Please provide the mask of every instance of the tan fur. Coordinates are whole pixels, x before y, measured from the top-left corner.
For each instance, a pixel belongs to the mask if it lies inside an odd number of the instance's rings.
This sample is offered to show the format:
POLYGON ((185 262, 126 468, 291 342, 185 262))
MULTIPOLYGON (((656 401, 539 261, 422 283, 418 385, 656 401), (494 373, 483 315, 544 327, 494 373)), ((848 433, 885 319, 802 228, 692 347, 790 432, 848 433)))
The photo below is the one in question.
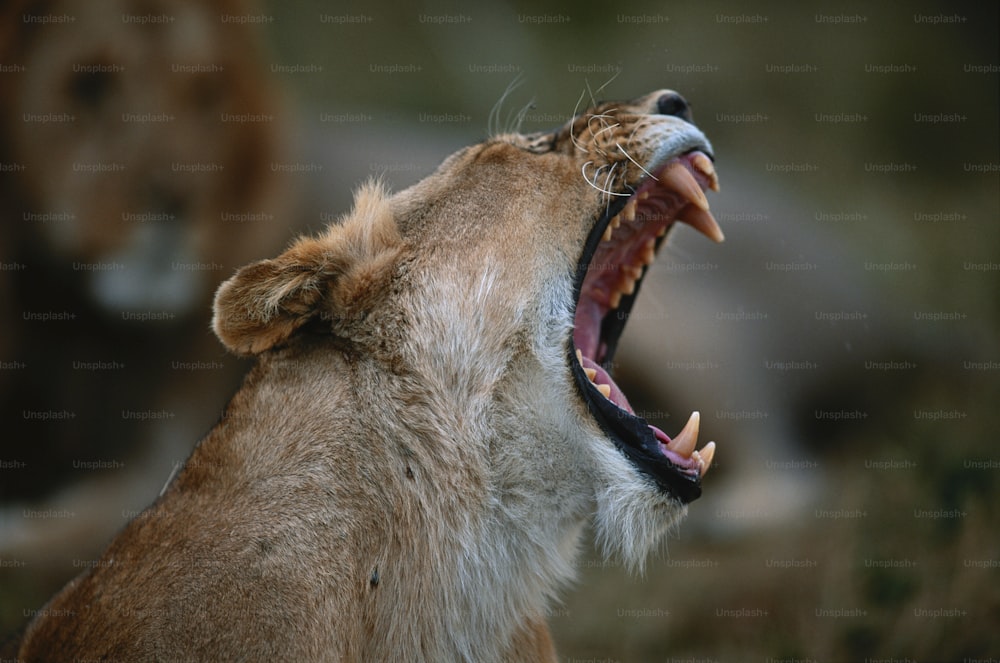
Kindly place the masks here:
POLYGON ((616 143, 642 164, 665 143, 700 132, 675 117, 649 115, 660 92, 628 104, 602 106, 550 135, 504 135, 456 153, 431 177, 391 197, 371 184, 360 192, 353 213, 318 237, 299 240, 279 257, 244 267, 217 292, 214 327, 230 350, 259 357, 239 393, 159 501, 122 531, 96 566, 59 593, 30 626, 20 656, 29 661, 54 657, 129 660, 556 661, 544 617, 559 587, 571 578, 580 536, 590 518, 609 551, 636 565, 685 508, 639 473, 612 444, 587 411, 566 364, 573 303, 573 278, 585 239, 607 200, 580 174, 585 162, 625 161, 616 143))

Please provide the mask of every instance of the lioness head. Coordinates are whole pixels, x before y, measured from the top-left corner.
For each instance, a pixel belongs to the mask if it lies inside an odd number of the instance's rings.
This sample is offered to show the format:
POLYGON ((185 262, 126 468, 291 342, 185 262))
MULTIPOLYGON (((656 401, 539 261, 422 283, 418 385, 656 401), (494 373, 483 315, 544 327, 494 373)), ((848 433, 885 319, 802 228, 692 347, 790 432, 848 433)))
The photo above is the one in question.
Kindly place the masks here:
MULTIPOLYGON (((687 102, 674 91, 660 90, 626 103, 599 103, 552 132, 499 135, 455 153, 425 180, 390 197, 376 184, 361 189, 353 212, 318 237, 300 239, 279 257, 247 266, 222 286, 216 297, 215 331, 232 352, 270 356, 319 351, 342 354, 351 365, 371 366, 366 383, 352 384, 353 400, 339 405, 362 413, 377 445, 422 445, 429 455, 457 452, 467 466, 452 468, 469 482, 438 477, 441 485, 476 486, 493 521, 526 530, 530 539, 542 546, 558 532, 557 550, 568 561, 584 521, 596 511, 595 530, 605 549, 636 565, 700 492, 700 481, 712 460, 714 443, 697 450, 698 414, 673 438, 638 417, 608 371, 643 277, 664 239, 679 221, 720 242, 723 238, 702 190, 718 188, 710 143, 692 121, 687 102)), ((333 383, 343 378, 332 373, 322 378, 333 383)))

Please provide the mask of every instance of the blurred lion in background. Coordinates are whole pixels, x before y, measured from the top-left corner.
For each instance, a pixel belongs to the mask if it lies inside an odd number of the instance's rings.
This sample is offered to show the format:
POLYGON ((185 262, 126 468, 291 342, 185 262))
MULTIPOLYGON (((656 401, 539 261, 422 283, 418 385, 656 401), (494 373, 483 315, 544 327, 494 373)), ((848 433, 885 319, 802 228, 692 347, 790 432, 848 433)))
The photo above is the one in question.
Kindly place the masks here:
POLYGON ((266 71, 264 41, 246 18, 254 9, 241 0, 185 1, 103 0, 83 3, 22 0, 0 10, 0 163, 0 213, 4 217, 0 234, 0 312, 6 320, 1 346, 0 399, 5 443, 2 498, 10 510, 0 520, 0 555, 31 560, 34 567, 65 562, 65 549, 95 551, 120 524, 123 510, 149 501, 148 482, 131 475, 152 472, 164 479, 190 450, 190 442, 216 420, 226 395, 236 387, 245 367, 221 355, 204 321, 215 289, 239 265, 273 252, 288 235, 292 197, 272 165, 285 158, 284 99, 266 71), (22 518, 25 503, 43 509, 71 509, 75 517, 62 520, 22 518), (115 482, 100 481, 114 469, 115 482))

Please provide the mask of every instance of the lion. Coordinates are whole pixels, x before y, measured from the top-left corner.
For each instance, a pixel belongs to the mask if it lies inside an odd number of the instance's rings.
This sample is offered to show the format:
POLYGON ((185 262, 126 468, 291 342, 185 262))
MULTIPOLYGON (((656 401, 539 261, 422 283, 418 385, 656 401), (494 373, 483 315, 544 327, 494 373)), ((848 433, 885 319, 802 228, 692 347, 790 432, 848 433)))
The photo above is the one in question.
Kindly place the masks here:
MULTIPOLYGON (((16 0, 0 7, 0 58, 10 69, 0 77, 0 160, 6 168, 0 181, 0 256, 16 269, 6 272, 0 298, 0 317, 4 317, 3 360, 27 368, 0 374, 0 408, 7 417, 9 438, 23 442, 14 458, 25 468, 8 474, 0 493, 5 501, 44 499, 81 478, 73 461, 136 459, 136 448, 175 460, 188 454, 191 440, 213 421, 221 404, 189 399, 190 383, 182 386, 172 363, 221 364, 217 344, 205 328, 204 316, 219 285, 236 267, 279 251, 289 231, 282 219, 293 205, 288 178, 274 173, 271 166, 288 158, 284 97, 265 72, 267 57, 257 26, 219 20, 222 16, 243 15, 254 6, 246 0, 104 0, 83 3, 60 0, 16 0), (149 425, 123 419, 122 410, 171 412, 161 443, 148 440, 149 425), (73 415, 72 421, 35 421, 21 414, 51 411, 73 415), (76 365, 109 367, 120 378, 108 381, 105 368, 76 370, 76 365)), ((233 369, 205 370, 207 389, 229 392, 238 385, 244 371, 233 369)), ((35 530, 35 524, 17 519, 18 528, 35 530)))
POLYGON ((215 294, 213 329, 228 350, 256 361, 222 417, 153 505, 123 529, 99 560, 52 599, 27 627, 17 657, 23 661, 86 659, 119 660, 556 661, 544 615, 570 578, 589 521, 604 552, 636 568, 698 496, 716 444, 698 447, 698 413, 672 438, 636 414, 608 371, 646 269, 669 233, 683 223, 717 241, 724 239, 703 192, 719 189, 710 142, 694 124, 683 96, 661 89, 629 102, 596 104, 553 132, 499 134, 448 157, 433 175, 391 196, 377 181, 359 188, 352 212, 317 236, 298 239, 281 255, 240 268, 215 294))

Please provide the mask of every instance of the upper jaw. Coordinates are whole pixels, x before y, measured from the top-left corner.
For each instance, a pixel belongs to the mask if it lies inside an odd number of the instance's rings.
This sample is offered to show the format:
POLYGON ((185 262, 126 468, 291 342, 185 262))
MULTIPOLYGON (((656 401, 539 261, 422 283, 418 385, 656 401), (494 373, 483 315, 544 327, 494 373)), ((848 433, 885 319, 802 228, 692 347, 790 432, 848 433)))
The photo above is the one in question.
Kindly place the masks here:
MULTIPOLYGON (((663 137, 658 137, 658 142, 647 160, 647 169, 651 172, 655 171, 674 158, 695 151, 699 151, 714 159, 714 151, 707 137, 695 126, 686 123, 681 131, 661 131, 657 128, 652 129, 652 133, 661 133, 663 137)), ((719 183, 716 178, 716 190, 719 183)))
POLYGON ((575 321, 569 361, 575 381, 594 419, 627 457, 663 489, 685 504, 700 495, 700 481, 714 455, 714 442, 696 451, 699 417, 693 413, 685 428, 672 439, 637 416, 605 368, 611 361, 620 335, 644 275, 669 229, 678 221, 690 225, 716 242, 723 241, 723 233, 711 215, 704 190, 719 190, 708 140, 690 124, 684 131, 666 135, 643 164, 637 164, 645 174, 613 202, 595 223, 584 248, 577 284, 575 321))

